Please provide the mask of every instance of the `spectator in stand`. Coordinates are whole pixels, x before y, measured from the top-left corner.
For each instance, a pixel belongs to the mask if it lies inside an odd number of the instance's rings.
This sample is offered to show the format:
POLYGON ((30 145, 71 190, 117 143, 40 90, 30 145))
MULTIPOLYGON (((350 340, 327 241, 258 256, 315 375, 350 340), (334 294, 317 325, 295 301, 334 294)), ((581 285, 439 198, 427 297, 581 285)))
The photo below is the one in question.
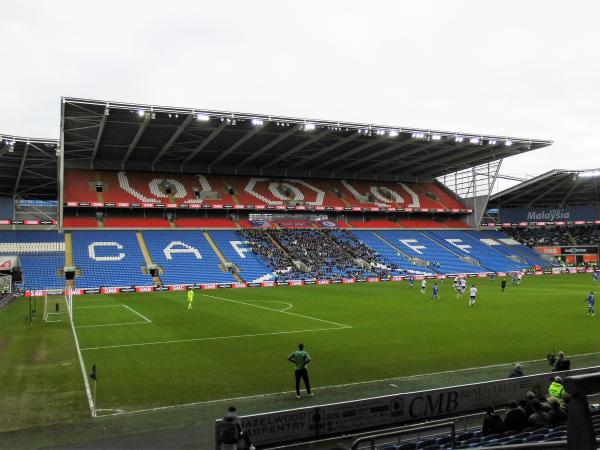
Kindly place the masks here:
POLYGON ((550 420, 550 426, 557 426, 562 424, 566 422, 568 417, 567 412, 561 408, 561 404, 557 398, 550 396, 548 398, 548 403, 550 407, 548 413, 550 420))
POLYGON ((571 364, 569 359, 565 357, 565 355, 563 351, 559 351, 558 353, 558 357, 556 361, 554 366, 553 371, 561 371, 570 370, 571 364))
POLYGON ((489 407, 485 409, 486 415, 484 418, 481 432, 482 436, 486 436, 494 434, 500 434, 505 431, 505 427, 504 423, 500 417, 496 414, 493 407, 489 407))
POLYGON ((528 391, 526 394, 526 398, 524 401, 524 405, 522 405, 528 417, 532 414, 533 414, 534 410, 532 404, 536 399, 536 395, 533 391, 528 391))
POLYGON ((539 427, 545 426, 550 424, 550 417, 547 413, 543 411, 542 406, 539 400, 535 399, 531 402, 533 413, 528 417, 528 421, 530 426, 539 427))
POLYGON ((519 405, 515 400, 510 400, 508 409, 505 414, 504 423, 506 431, 512 431, 510 430, 520 431, 525 428, 529 427, 528 416, 523 409, 519 405))
POLYGON ((511 378, 524 376, 524 373, 520 364, 519 363, 515 363, 508 377, 511 378))

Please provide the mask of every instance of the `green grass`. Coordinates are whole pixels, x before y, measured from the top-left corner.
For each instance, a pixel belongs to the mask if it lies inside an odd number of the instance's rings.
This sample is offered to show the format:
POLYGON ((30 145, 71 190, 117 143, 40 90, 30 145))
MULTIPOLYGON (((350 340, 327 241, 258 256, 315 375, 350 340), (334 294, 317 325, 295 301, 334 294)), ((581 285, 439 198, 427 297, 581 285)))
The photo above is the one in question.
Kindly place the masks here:
MULTIPOLYGON (((586 317, 585 295, 594 288, 590 274, 562 276, 526 277, 521 287, 509 287, 501 295, 498 280, 473 279, 479 290, 476 307, 467 307, 467 294, 457 299, 449 280, 441 285, 441 299, 436 301, 403 283, 392 283, 197 291, 192 311, 188 310, 184 292, 166 293, 103 295, 74 298, 74 320, 87 374, 96 363, 98 376, 97 403, 101 415, 192 403, 216 418, 209 401, 278 393, 283 394, 244 400, 246 411, 298 406, 291 394, 293 369, 285 358, 302 341, 313 358, 310 368, 311 381, 318 391, 314 402, 337 400, 505 376, 508 366, 401 380, 406 376, 541 359, 550 349, 564 350, 570 355, 600 352, 600 318, 586 317), (401 388, 390 387, 394 380, 363 384, 357 383, 398 378, 401 388)), ((44 424, 87 421, 89 413, 82 376, 69 323, 26 323, 27 302, 19 299, 0 313, 0 432, 44 424)), ((142 431, 153 423, 151 419, 122 432, 142 431)), ((528 371, 545 368, 543 361, 524 365, 528 371)), ((164 411, 163 423, 172 412, 164 411)))

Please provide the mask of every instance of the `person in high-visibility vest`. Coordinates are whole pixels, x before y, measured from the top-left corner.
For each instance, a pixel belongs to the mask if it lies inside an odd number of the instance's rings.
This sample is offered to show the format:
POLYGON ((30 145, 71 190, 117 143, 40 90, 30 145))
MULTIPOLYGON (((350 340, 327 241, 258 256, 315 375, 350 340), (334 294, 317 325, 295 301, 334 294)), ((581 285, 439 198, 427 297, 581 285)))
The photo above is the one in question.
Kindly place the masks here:
POLYGON ((192 305, 194 298, 194 291, 192 290, 188 290, 187 296, 188 304, 188 309, 192 309, 192 305))
POLYGON ((548 389, 548 395, 554 397, 558 399, 562 399, 567 398, 568 394, 564 388, 561 377, 556 376, 553 381, 550 385, 548 389))

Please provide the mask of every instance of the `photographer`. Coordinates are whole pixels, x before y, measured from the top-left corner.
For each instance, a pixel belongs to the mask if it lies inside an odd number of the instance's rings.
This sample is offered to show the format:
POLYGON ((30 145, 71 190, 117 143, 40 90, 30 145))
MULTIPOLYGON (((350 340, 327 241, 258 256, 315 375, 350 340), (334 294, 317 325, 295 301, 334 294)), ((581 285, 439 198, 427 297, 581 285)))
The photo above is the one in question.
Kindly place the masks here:
POLYGON ((556 372, 570 370, 571 364, 569 359, 565 357, 565 356, 564 352, 560 351, 559 353, 558 351, 558 357, 555 362, 552 371, 556 372))

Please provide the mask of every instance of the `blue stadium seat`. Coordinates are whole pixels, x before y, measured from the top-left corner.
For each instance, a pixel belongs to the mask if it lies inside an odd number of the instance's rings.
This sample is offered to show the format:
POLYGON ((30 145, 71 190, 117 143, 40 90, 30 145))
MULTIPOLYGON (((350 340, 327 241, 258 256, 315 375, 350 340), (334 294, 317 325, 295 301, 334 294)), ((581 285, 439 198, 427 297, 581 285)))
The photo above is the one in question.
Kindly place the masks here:
POLYGON ((89 288, 107 286, 116 287, 139 286, 147 286, 155 284, 151 276, 142 272, 142 267, 146 265, 143 255, 136 237, 136 233, 132 231, 73 231, 72 236, 74 264, 83 271, 81 276, 76 277, 76 287, 83 288, 89 288))
POLYGON ((204 236, 201 231, 144 231, 143 236, 154 263, 162 266, 165 272, 159 276, 165 285, 185 284, 208 283, 233 283, 237 281, 232 274, 221 269, 221 261, 204 236))
POLYGON ((0 255, 18 255, 24 276, 23 287, 27 290, 60 289, 64 288, 65 282, 63 277, 59 275, 59 271, 63 268, 65 263, 63 235, 55 231, 0 231, 0 255))
POLYGON ((263 260, 252 251, 247 241, 236 232, 237 231, 210 231, 209 234, 219 249, 227 260, 236 264, 239 269, 238 275, 246 282, 260 282, 270 280, 274 280, 276 277, 263 260))

